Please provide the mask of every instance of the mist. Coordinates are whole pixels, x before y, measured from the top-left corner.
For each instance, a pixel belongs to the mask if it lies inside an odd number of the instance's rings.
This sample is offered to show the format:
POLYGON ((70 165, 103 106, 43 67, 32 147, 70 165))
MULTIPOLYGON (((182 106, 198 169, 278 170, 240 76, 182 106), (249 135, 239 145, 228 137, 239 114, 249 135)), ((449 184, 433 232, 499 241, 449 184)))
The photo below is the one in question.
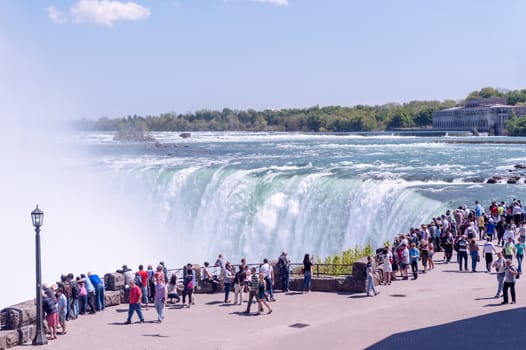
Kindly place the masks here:
POLYGON ((102 275, 107 272, 114 271, 125 264, 135 269, 139 263, 148 264, 170 259, 157 255, 154 247, 163 243, 149 239, 152 226, 151 222, 141 215, 141 208, 130 204, 108 185, 103 175, 90 167, 88 160, 89 156, 72 136, 72 132, 62 123, 36 121, 24 123, 11 119, 0 145, 3 149, 0 214, 2 226, 0 264, 10 273, 9 284, 0 289, 0 308, 35 297, 35 234, 30 215, 37 204, 44 213, 44 220, 41 229, 42 283, 54 284, 64 274, 71 272, 77 275, 90 271, 102 275))

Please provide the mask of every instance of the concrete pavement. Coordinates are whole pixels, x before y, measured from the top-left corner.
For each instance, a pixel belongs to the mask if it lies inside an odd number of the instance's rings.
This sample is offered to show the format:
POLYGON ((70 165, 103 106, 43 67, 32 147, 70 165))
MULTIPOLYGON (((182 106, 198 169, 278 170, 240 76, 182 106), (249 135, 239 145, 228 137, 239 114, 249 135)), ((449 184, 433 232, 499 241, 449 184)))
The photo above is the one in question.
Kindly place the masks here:
MULTIPOLYGON (((485 347, 494 338, 501 342, 520 342, 520 333, 513 333, 526 317, 526 289, 521 278, 517 282, 517 304, 501 305, 502 299, 494 299, 497 283, 495 274, 482 272, 458 272, 458 264, 441 264, 442 253, 436 253, 435 258, 435 270, 419 276, 418 280, 394 281, 391 286, 379 286, 381 294, 375 297, 367 297, 363 294, 347 295, 332 293, 276 293, 277 302, 269 303, 273 309, 272 315, 248 316, 242 313, 246 306, 222 304, 223 294, 197 294, 197 304, 189 308, 182 308, 179 304, 167 306, 165 310, 166 320, 160 324, 154 323, 156 313, 153 307, 144 312, 146 323, 123 325, 127 315, 127 304, 111 307, 94 315, 81 316, 78 320, 68 322, 68 334, 50 342, 46 349, 204 349, 266 349, 274 348, 297 349, 394 349, 412 345, 429 349, 485 347), (507 323, 515 326, 506 327, 507 323), (299 328, 291 326, 299 324, 299 328)), ((478 269, 484 268, 482 259, 478 269)))

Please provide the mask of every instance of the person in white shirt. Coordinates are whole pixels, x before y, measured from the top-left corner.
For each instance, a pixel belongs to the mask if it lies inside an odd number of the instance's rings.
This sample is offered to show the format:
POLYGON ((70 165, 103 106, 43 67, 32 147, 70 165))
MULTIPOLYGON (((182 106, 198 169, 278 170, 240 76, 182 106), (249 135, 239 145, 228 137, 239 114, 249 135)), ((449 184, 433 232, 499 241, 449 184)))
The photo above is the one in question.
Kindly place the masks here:
POLYGON ((270 298, 271 301, 275 301, 273 290, 272 281, 273 283, 273 269, 271 265, 269 263, 267 258, 263 259, 263 263, 260 268, 260 273, 263 273, 266 284, 267 290, 269 294, 270 298))
POLYGON ((497 252, 490 237, 488 237, 486 242, 484 243, 483 248, 486 263, 486 267, 488 274, 490 271, 493 260, 493 253, 497 253, 497 252))

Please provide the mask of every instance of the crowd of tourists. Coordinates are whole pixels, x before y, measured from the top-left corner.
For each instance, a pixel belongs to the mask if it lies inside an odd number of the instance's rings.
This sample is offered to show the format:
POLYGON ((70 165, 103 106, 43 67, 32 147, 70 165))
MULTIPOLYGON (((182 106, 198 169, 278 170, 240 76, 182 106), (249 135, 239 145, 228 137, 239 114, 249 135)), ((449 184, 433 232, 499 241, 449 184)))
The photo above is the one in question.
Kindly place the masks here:
MULTIPOLYGON (((418 278, 419 273, 425 273, 434 269, 434 262, 440 260, 436 253, 443 253, 442 258, 443 263, 451 263, 455 251, 459 271, 469 271, 475 273, 482 259, 484 259, 484 270, 489 273, 494 267, 498 283, 495 299, 503 296, 503 304, 509 303, 508 290, 511 294, 511 302, 516 303, 515 282, 521 275, 526 237, 526 209, 517 198, 507 205, 503 202, 492 201, 487 210, 476 200, 473 207, 463 206, 459 207, 452 212, 448 210, 440 216, 433 218, 429 224, 423 224, 417 228, 411 228, 408 233, 397 235, 392 244, 388 244, 378 253, 378 263, 382 265, 383 285, 390 285, 394 279, 408 280, 411 273, 413 280, 418 278), (468 257, 472 261, 468 270, 468 257), (478 243, 484 241, 483 245, 478 243)), ((371 258, 367 268, 367 295, 378 294, 374 283, 374 270, 371 258)))
MULTIPOLYGON (((511 295, 511 303, 516 303, 515 282, 521 275, 526 237, 526 212, 519 199, 509 204, 492 202, 486 211, 477 200, 472 208, 463 206, 434 218, 429 222, 395 237, 392 243, 379 250, 375 258, 368 257, 366 269, 366 294, 370 296, 380 294, 375 285, 376 264, 382 267, 382 284, 389 286, 394 279, 408 280, 411 275, 415 281, 420 273, 426 273, 434 269, 434 263, 441 260, 437 253, 442 253, 442 263, 452 263, 454 251, 459 271, 468 271, 468 257, 471 261, 470 272, 476 272, 482 257, 485 261, 484 270, 488 272, 495 268, 498 283, 495 298, 503 297, 503 305, 509 302, 508 289, 511 295), (481 247, 478 241, 484 241, 481 247)), ((266 258, 261 264, 249 266, 244 258, 235 267, 223 254, 219 254, 214 264, 205 261, 200 271, 200 285, 212 293, 222 290, 224 303, 232 303, 230 296, 234 294, 233 304, 242 305, 247 297, 247 305, 244 313, 250 313, 253 303, 257 304, 256 315, 272 313, 270 302, 276 301, 274 292, 275 278, 274 268, 279 270, 280 284, 283 292, 288 292, 292 261, 284 250, 273 267, 266 258)), ((153 305, 157 314, 156 323, 160 323, 165 319, 164 310, 167 303, 176 304, 182 301, 182 307, 189 308, 196 303, 195 291, 197 287, 196 270, 192 264, 185 265, 179 278, 175 272, 170 272, 162 261, 156 267, 139 265, 136 272, 124 265, 117 272, 122 274, 129 301, 128 317, 124 323, 129 325, 135 312, 141 323, 145 321, 142 309, 153 305)), ((43 285, 43 304, 50 339, 67 332, 67 321, 77 319, 80 315, 92 314, 105 309, 105 289, 103 280, 96 274, 89 272, 76 277, 71 273, 62 276, 55 286, 43 285)), ((312 269, 314 264, 312 255, 305 254, 303 261, 303 281, 301 293, 309 293, 311 285, 312 269)))

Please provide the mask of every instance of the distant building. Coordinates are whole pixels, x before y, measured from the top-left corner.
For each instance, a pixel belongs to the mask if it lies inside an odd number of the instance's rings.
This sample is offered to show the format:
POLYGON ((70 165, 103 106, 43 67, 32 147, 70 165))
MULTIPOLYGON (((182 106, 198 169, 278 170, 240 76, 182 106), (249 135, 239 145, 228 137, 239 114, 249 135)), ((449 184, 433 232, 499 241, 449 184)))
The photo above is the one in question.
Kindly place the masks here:
POLYGON ((526 115, 526 106, 517 106, 507 105, 507 98, 478 98, 476 99, 467 99, 465 106, 449 108, 433 112, 432 117, 432 124, 434 129, 451 130, 463 130, 467 129, 471 130, 475 129, 479 132, 492 132, 496 135, 506 135, 505 125, 514 112, 516 116, 522 116, 526 115))

